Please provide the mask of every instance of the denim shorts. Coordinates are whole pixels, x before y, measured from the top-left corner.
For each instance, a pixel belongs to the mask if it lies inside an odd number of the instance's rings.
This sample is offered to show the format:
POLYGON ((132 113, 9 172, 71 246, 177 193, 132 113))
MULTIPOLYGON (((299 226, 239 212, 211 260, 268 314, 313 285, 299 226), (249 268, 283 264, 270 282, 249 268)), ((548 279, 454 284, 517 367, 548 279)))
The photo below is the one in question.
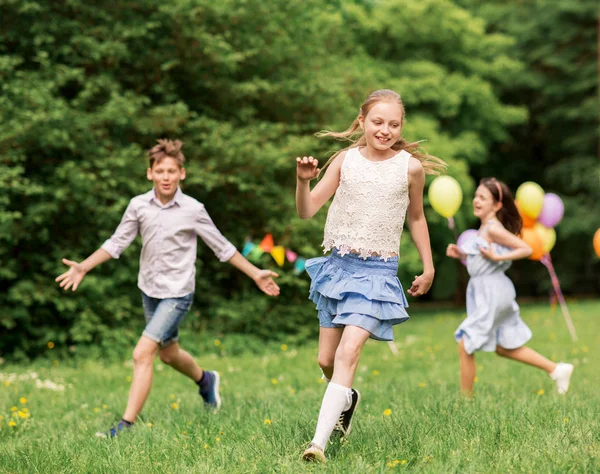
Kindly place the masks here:
POLYGON ((194 293, 178 298, 173 298, 159 299, 151 297, 142 292, 142 297, 146 326, 143 335, 158 343, 161 347, 165 347, 173 343, 178 341, 178 329, 192 305, 194 293))

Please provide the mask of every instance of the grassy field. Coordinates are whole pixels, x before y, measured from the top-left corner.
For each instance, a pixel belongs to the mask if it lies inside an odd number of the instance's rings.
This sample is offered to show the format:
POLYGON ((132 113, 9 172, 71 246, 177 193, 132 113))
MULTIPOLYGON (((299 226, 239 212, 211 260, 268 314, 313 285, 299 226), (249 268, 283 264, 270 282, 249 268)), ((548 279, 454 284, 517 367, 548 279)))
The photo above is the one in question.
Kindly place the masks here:
MULTIPOLYGON (((327 448, 328 462, 325 466, 304 464, 299 457, 313 433, 324 387, 316 361, 316 344, 300 348, 288 346, 283 339, 280 347, 261 356, 223 357, 217 354, 228 340, 215 341, 215 354, 199 355, 201 366, 221 371, 223 407, 219 415, 205 412, 192 382, 157 362, 153 390, 140 420, 130 432, 114 440, 95 438, 94 432, 107 429, 120 415, 126 401, 131 373, 131 361, 111 365, 96 360, 42 361, 30 366, 0 366, 0 472, 17 473, 51 472, 196 473, 330 472, 349 473, 393 472, 528 473, 600 472, 600 369, 599 302, 568 302, 580 340, 573 344, 559 310, 553 313, 548 305, 523 306, 522 315, 535 334, 530 346, 556 361, 567 360, 576 365, 570 392, 564 398, 556 394, 552 380, 541 371, 488 354, 477 354, 478 378, 475 397, 467 400, 458 394, 458 362, 452 333, 464 315, 459 311, 414 312, 412 320, 396 328, 397 355, 393 356, 387 344, 370 341, 364 349, 355 384, 364 397, 356 416, 353 433, 343 444, 337 440, 327 448)), ((194 339, 186 335, 181 344, 194 353, 194 339)))

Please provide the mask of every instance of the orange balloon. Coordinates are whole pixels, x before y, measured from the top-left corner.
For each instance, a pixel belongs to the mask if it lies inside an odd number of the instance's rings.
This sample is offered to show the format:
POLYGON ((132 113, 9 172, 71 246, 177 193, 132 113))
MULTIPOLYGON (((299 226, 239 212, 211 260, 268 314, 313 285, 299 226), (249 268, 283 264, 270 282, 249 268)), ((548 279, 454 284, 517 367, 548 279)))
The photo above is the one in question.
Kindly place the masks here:
POLYGON ((593 243, 594 249, 596 253, 597 256, 600 257, 600 229, 598 229, 595 234, 594 236, 593 243))
POLYGON ((536 221, 536 219, 529 216, 523 212, 517 201, 515 201, 516 206, 522 219, 524 228, 531 228, 535 225, 536 221))
POLYGON ((533 254, 528 258, 531 260, 539 261, 545 253, 542 239, 540 237, 536 231, 530 228, 523 228, 521 238, 533 249, 533 254))

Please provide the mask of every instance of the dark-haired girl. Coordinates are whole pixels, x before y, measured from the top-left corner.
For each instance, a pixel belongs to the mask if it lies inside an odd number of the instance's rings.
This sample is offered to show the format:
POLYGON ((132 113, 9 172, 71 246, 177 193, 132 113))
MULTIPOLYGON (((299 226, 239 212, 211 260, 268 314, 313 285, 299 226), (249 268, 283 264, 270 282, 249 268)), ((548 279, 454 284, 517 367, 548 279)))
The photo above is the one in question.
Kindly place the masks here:
POLYGON ((563 394, 567 392, 574 366, 570 364, 553 362, 524 345, 533 337, 531 331, 520 317, 514 285, 505 274, 512 261, 529 257, 533 250, 517 236, 522 229, 522 221, 508 186, 494 178, 485 178, 480 183, 473 200, 474 215, 480 219, 481 224, 477 237, 459 247, 451 243, 447 249, 447 256, 458 259, 466 259, 470 279, 467 289, 467 317, 458 328, 455 334, 459 349, 461 390, 468 395, 472 393, 476 368, 474 355, 475 351, 495 352, 499 355, 528 364, 546 371, 555 382, 559 393, 563 394))

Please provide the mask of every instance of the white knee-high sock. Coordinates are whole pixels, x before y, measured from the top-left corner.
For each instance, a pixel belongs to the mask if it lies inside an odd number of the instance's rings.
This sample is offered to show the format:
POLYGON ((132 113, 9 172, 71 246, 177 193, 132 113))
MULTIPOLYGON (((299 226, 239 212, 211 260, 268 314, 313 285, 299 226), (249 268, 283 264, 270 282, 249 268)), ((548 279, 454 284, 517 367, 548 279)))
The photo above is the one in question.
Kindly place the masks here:
POLYGON ((351 389, 332 382, 330 382, 324 395, 316 429, 315 436, 311 442, 324 449, 339 418, 342 412, 350 408, 352 400, 352 394, 351 389))

